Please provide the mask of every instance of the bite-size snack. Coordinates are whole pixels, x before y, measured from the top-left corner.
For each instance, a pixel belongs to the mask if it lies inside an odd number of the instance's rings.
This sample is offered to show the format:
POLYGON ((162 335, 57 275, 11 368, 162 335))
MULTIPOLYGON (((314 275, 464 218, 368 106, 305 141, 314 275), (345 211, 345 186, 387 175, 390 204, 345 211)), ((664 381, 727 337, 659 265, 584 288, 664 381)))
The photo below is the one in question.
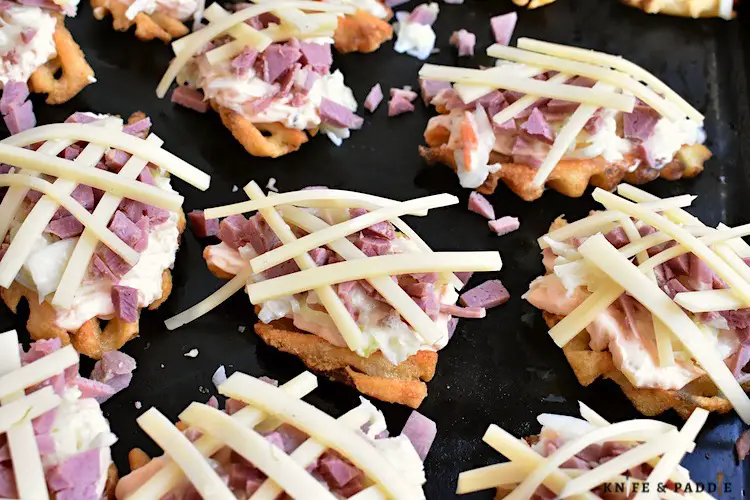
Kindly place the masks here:
POLYGON ((277 157, 296 151, 308 140, 308 136, 321 132, 338 145, 350 135, 350 129, 360 129, 364 120, 355 114, 357 103, 350 88, 345 85, 343 74, 338 70, 331 72, 333 35, 338 23, 338 14, 355 13, 354 6, 323 2, 275 2, 251 6, 229 15, 217 2, 206 9, 205 16, 211 22, 208 26, 176 42, 173 47, 177 55, 158 86, 157 95, 163 98, 175 77, 181 85, 174 92, 171 99, 190 108, 206 112, 209 103, 219 114, 223 123, 250 154, 265 157, 277 157), (248 24, 247 20, 258 20, 260 30, 248 24), (274 15, 279 24, 272 23, 263 15, 274 15))
POLYGON ((206 404, 194 402, 179 415, 180 422, 175 426, 154 407, 137 418, 138 424, 166 453, 152 460, 140 450, 131 450, 130 459, 132 472, 120 480, 116 493, 117 499, 137 498, 157 500, 171 495, 181 499, 192 495, 215 499, 251 498, 272 500, 278 497, 335 499, 381 498, 424 499, 422 485, 426 482, 423 464, 436 433, 435 423, 415 411, 399 436, 390 438, 383 414, 363 397, 360 405, 336 419, 300 399, 317 388, 317 377, 306 371, 278 388, 272 380, 236 372, 218 387, 219 393, 228 397, 225 410, 219 410, 215 397, 206 404))
POLYGON ((244 286, 259 318, 254 331, 269 345, 299 357, 310 369, 352 385, 362 393, 381 400, 418 407, 427 395, 426 383, 434 376, 438 350, 445 347, 455 328, 458 317, 482 318, 486 308, 507 301, 507 292, 499 281, 462 298, 468 307, 455 306, 463 282, 451 272, 496 271, 503 266, 498 252, 433 252, 399 217, 406 214, 423 214, 427 210, 457 203, 457 198, 444 194, 400 202, 355 192, 320 188, 266 196, 254 181, 244 188, 252 201, 205 210, 204 216, 209 219, 224 217, 218 230, 222 243, 206 247, 203 254, 211 271, 218 276, 233 279, 216 293, 190 309, 167 321, 167 327, 172 330, 208 312, 244 286), (240 214, 258 210, 249 220, 240 214))
POLYGON ((706 421, 709 413, 699 408, 694 410, 681 429, 661 421, 641 419, 610 423, 584 404, 579 402, 581 418, 555 414, 541 414, 536 418, 542 429, 539 434, 519 439, 496 425, 490 425, 483 437, 483 441, 508 458, 507 462, 463 472, 459 475, 457 493, 462 494, 493 488, 497 489, 496 499, 517 500, 540 500, 554 498, 574 498, 618 500, 647 497, 657 494, 659 498, 695 498, 710 499, 714 497, 705 492, 705 485, 698 485, 691 480, 689 471, 680 465, 684 455, 694 450, 696 438, 706 421))
POLYGON ((622 0, 623 3, 632 7, 638 8, 649 14, 664 14, 673 16, 697 18, 704 18, 719 17, 728 20, 732 19, 737 16, 734 8, 738 1, 734 0, 622 0))
POLYGON ((723 413, 734 408, 745 422, 750 422, 750 373, 746 372, 750 358, 750 265, 750 247, 740 237, 750 234, 749 225, 711 228, 680 208, 689 205, 695 197, 686 195, 661 199, 624 183, 618 187, 619 196, 596 188, 592 196, 607 209, 570 224, 560 217, 539 241, 547 274, 534 280, 524 298, 543 312, 551 337, 563 350, 579 382, 587 386, 600 376, 616 382, 639 411, 649 417, 673 408, 685 419, 696 407, 723 413))
POLYGON ((186 35, 190 30, 184 22, 201 14, 205 4, 205 0, 90 0, 94 17, 99 21, 111 14, 113 29, 125 32, 135 25, 135 34, 138 39, 145 41, 157 39, 167 43, 174 39, 186 35))
POLYGON ((97 400, 112 394, 111 386, 78 375, 78 353, 70 346, 63 347, 59 339, 38 340, 25 353, 14 330, 0 334, 0 348, 2 352, 0 384, 2 447, 5 457, 0 468, 0 495, 4 498, 73 500, 98 500, 102 498, 113 498, 117 479, 117 471, 111 457, 110 447, 117 439, 112 432, 97 400))
POLYGON ((393 12, 382 0, 322 0, 331 3, 341 3, 347 5, 352 5, 356 7, 356 12, 340 17, 333 38, 335 47, 338 52, 345 53, 355 52, 368 53, 376 51, 381 45, 393 37, 393 29, 389 22, 393 16, 393 12))
POLYGON ((442 163, 456 171, 462 186, 492 194, 501 181, 524 200, 531 201, 540 198, 546 186, 573 198, 581 196, 589 184, 611 190, 622 180, 638 185, 661 177, 669 180, 697 176, 712 153, 703 145, 705 138, 702 115, 655 76, 624 58, 580 48, 521 38, 516 48, 496 43, 486 50, 489 55, 500 59, 495 67, 483 70, 449 67, 426 64, 420 72, 424 101, 435 105, 440 114, 430 119, 424 134, 427 146, 420 148, 420 153, 429 164, 442 163))
POLYGON ((170 185, 170 173, 203 190, 209 188, 209 176, 161 148, 162 140, 149 132, 152 121, 142 113, 135 113, 125 124, 119 117, 76 112, 65 123, 40 126, 9 137, 0 146, 0 187, 9 187, 0 197, 0 297, 14 313, 24 297, 30 306, 27 328, 33 339, 60 338, 64 344, 72 343, 79 352, 97 359, 105 352, 117 349, 137 334, 140 312, 144 308, 156 309, 169 296, 172 286, 170 270, 174 262, 185 220, 181 208, 183 198, 170 185))
POLYGON ((0 88, 5 88, 10 84, 28 84, 33 92, 48 94, 46 102, 50 104, 60 104, 66 102, 95 80, 93 71, 86 61, 83 53, 65 26, 65 16, 73 17, 77 14, 78 0, 51 1, 45 2, 17 2, 7 1, 0 10, 0 36, 3 40, 3 46, 0 50, 0 88))

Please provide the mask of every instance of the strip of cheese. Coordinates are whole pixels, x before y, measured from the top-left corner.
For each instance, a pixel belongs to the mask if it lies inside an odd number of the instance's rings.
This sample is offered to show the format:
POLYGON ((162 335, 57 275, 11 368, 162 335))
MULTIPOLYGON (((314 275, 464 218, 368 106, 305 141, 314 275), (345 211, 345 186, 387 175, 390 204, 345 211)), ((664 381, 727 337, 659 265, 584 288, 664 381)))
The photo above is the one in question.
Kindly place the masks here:
POLYGON ((174 330, 206 314, 225 301, 235 293, 243 288, 250 278, 252 273, 251 269, 247 267, 239 274, 226 283, 218 290, 199 303, 165 321, 165 325, 168 330, 174 330))
MULTIPOLYGON (((739 238, 734 238, 726 241, 729 246, 742 258, 750 258, 750 246, 743 239, 739 238)), ((720 231, 729 230, 730 228, 721 222, 717 227, 720 231)))
MULTIPOLYGON (((506 457, 513 463, 521 464, 533 469, 538 467, 545 463, 545 458, 540 455, 529 447, 525 441, 516 438, 506 431, 494 424, 491 423, 483 437, 483 441, 500 453, 506 457)), ((543 478, 543 485, 558 495, 570 480, 569 476, 558 469, 554 469, 543 478)), ((572 497, 573 500, 598 500, 599 497, 589 492, 572 497)))
POLYGON ((255 273, 259 273, 313 249, 327 244, 328 242, 348 236, 373 225, 418 210, 427 210, 457 204, 459 200, 455 196, 444 193, 411 200, 392 206, 384 207, 307 235, 291 243, 276 248, 260 255, 250 260, 250 265, 255 273))
POLYGON ((207 460, 195 449, 190 441, 161 413, 153 407, 137 418, 136 422, 164 451, 183 471, 193 485, 203 498, 222 500, 234 500, 235 497, 207 460))
POLYGON ((581 416, 583 418, 591 424, 597 427, 604 427, 610 425, 610 423, 600 415, 591 408, 584 403, 579 400, 579 413, 581 416))
MULTIPOLYGON (((307 18, 306 14, 298 8, 280 8, 270 12, 284 23, 293 26, 297 31, 304 32, 315 29, 316 24, 307 18)), ((251 0, 252 3, 257 4, 272 4, 277 3, 278 0, 271 0, 270 2, 267 0, 251 0)))
POLYGON ((735 310, 748 306, 729 289, 718 289, 693 292, 685 292, 676 294, 674 300, 677 304, 691 312, 695 313, 716 311, 735 310))
MULTIPOLYGON (((205 53, 210 64, 215 64, 233 57, 243 51, 247 46, 261 53, 273 42, 271 38, 262 32, 257 30, 246 23, 240 23, 227 31, 227 34, 232 36, 236 40, 205 53)), ((205 10, 204 17, 212 22, 228 17, 231 14, 218 4, 214 3, 205 10)), ((177 41, 172 43, 175 54, 179 54, 180 46, 178 43, 182 44, 183 37, 177 41)))
POLYGON ((240 372, 236 372, 217 388, 220 394, 241 400, 276 416, 307 434, 319 442, 335 450, 344 456, 393 498, 407 498, 412 499, 424 498, 421 488, 405 481, 399 472, 363 435, 337 423, 334 418, 309 404, 289 396, 270 385, 240 372))
POLYGON ((238 11, 227 17, 211 23, 206 27, 183 38, 183 43, 178 54, 172 61, 157 87, 156 93, 159 98, 163 98, 172 83, 180 71, 190 59, 197 52, 209 42, 232 27, 260 14, 283 8, 299 8, 311 11, 346 13, 355 13, 355 8, 350 6, 338 5, 321 2, 297 1, 280 1, 270 5, 257 5, 238 11))
POLYGON ((621 71, 646 84, 659 94, 664 96, 678 107, 686 116, 697 121, 702 122, 705 117, 678 94, 654 75, 632 62, 621 57, 586 49, 525 38, 518 38, 517 46, 522 49, 564 58, 571 60, 590 63, 613 68, 621 71))
MULTIPOLYGON (((94 231, 86 227, 81 235, 69 259, 55 293, 51 301, 52 305, 61 309, 68 309, 72 304, 76 293, 85 276, 99 241, 94 231)), ((93 217, 104 224, 108 223, 120 205, 122 198, 110 193, 104 193, 94 210, 93 217)), ((118 175, 126 179, 136 179, 139 174, 147 165, 147 161, 137 156, 131 156, 120 171, 118 175)), ((150 134, 145 140, 159 148, 164 142, 154 134, 150 134)))
MULTIPOLYGON (((23 185, 49 196, 61 206, 65 208, 85 226, 91 228, 97 235, 102 242, 129 263, 133 265, 139 261, 140 254, 131 248, 108 229, 106 225, 97 220, 75 200, 52 184, 40 178, 36 178, 18 174, 5 174, 0 177, 0 186, 23 185)), ((8 258, 7 254, 0 262, 0 286, 7 288, 15 278, 25 259, 8 258)), ((25 231, 22 235, 17 233, 13 240, 13 244, 24 246, 33 246, 34 242, 40 233, 32 234, 25 231)))
POLYGON ((618 210, 644 222, 663 232, 672 236, 674 240, 687 248, 699 258, 715 272, 746 302, 750 304, 750 284, 744 279, 722 259, 717 255, 705 244, 681 227, 666 218, 644 207, 626 200, 606 191, 596 188, 593 194, 593 198, 609 209, 618 210))
POLYGON ((0 433, 6 433, 14 426, 24 422, 28 422, 57 407, 61 402, 61 398, 55 394, 52 387, 45 387, 27 396, 20 398, 8 403, 4 403, 0 408, 0 433))
MULTIPOLYGON (((620 196, 637 203, 651 202, 660 200, 660 198, 639 188, 632 185, 623 183, 617 186, 617 192, 620 196)), ((704 224, 696 217, 684 210, 681 210, 676 207, 670 207, 670 210, 665 211, 665 215, 673 221, 680 224, 686 225, 703 226, 704 224)))
MULTIPOLYGON (((421 337, 431 343, 437 342, 442 336, 431 319, 419 305, 395 282, 389 277, 372 277, 367 280, 394 309, 399 312, 403 319, 412 326, 421 337)), ((282 215, 286 221, 310 233, 324 229, 330 226, 312 214, 301 209, 286 206, 282 208, 282 215)), ((338 240, 331 241, 326 246, 346 260, 364 259, 368 258, 363 252, 347 239, 343 238, 338 240)))
MULTIPOLYGON (((309 189, 282 193, 259 200, 252 200, 219 207, 209 208, 204 211, 205 219, 212 219, 226 217, 232 215, 246 213, 265 208, 288 204, 299 206, 311 206, 308 201, 326 201, 325 205, 312 205, 334 208, 365 208, 369 210, 377 209, 382 207, 399 205, 401 202, 368 194, 350 191, 331 189, 309 189)), ((409 215, 425 215, 427 211, 419 210, 409 215)))
MULTIPOLYGON (((194 402, 179 415, 179 419, 192 427, 197 428, 222 442, 273 480, 293 498, 311 498, 325 500, 336 500, 331 492, 285 453, 258 433, 239 424, 226 413, 204 404, 194 402)), ((196 461, 207 463, 204 457, 195 449, 196 461)), ((188 478, 194 481, 189 473, 188 478)), ((204 498, 214 498, 205 495, 204 498)))
MULTIPOLYGON (((499 125, 502 125, 509 120, 519 115, 523 111, 527 109, 531 106, 538 100, 538 96, 526 95, 517 100, 493 116, 493 121, 499 125)), ((551 83, 565 83, 571 76, 564 73, 559 73, 548 80, 551 83)))
MULTIPOLYGON (((142 500, 160 498, 185 481, 184 474, 178 465, 170 461, 128 497, 128 500, 142 500)), ((317 378, 309 372, 304 372, 285 384, 281 385, 278 389, 294 398, 301 398, 312 392, 317 386, 317 378)), ((268 414, 251 406, 246 406, 231 416, 238 424, 253 428, 268 418, 268 414)), ((193 443, 193 447, 204 457, 211 457, 224 446, 223 442, 207 434, 204 434, 193 443)))
MULTIPOLYGON (((305 469, 315 464, 320 456, 325 452, 326 447, 312 439, 308 439, 293 451, 289 456, 294 462, 298 466, 305 469)), ((338 418, 337 423, 353 430, 358 430, 370 419, 370 410, 362 405, 360 405, 338 418)), ((272 479, 266 479, 250 498, 250 500, 275 500, 284 490, 283 486, 272 479)))
POLYGON ((578 438, 565 443, 553 453, 544 459, 525 480, 505 498, 509 500, 525 500, 531 497, 534 491, 543 483, 545 479, 565 462, 591 444, 616 440, 622 436, 640 434, 650 437, 664 433, 666 424, 651 420, 632 420, 613 424, 607 427, 598 428, 578 438))
POLYGON ((507 90, 513 90, 540 97, 546 97, 587 104, 629 112, 633 110, 635 103, 635 97, 612 92, 596 91, 592 89, 514 76, 502 73, 495 73, 491 71, 426 64, 420 69, 419 78, 451 82, 479 84, 507 90))
MULTIPOLYGON (((356 322, 338 295, 329 284, 315 289, 321 303, 341 334, 350 350, 355 352, 362 353, 365 346, 364 336, 356 322)), ((296 242, 297 238, 276 209, 271 207, 260 210, 262 217, 283 244, 288 245, 296 242)), ((318 267, 308 253, 303 252, 294 257, 294 261, 301 270, 311 269, 318 267)), ((253 181, 243 189, 251 200, 262 200, 266 197, 260 187, 253 181)))
MULTIPOLYGON (((550 150, 534 176, 533 183, 538 186, 543 186, 549 176, 558 163, 574 143, 588 121, 599 108, 591 105, 583 104, 577 108, 575 112, 569 117, 562 129, 558 133, 550 150)), ((612 86, 599 82, 592 88, 595 90, 615 90, 612 86)))
MULTIPOLYGON (((204 192, 210 185, 210 176, 171 153, 139 138, 119 131, 105 130, 98 126, 89 124, 62 123, 39 126, 11 136, 1 141, 2 145, 10 145, 22 147, 52 139, 71 139, 75 141, 84 141, 98 144, 121 150, 140 157, 154 164, 204 192)), ((153 205, 162 206, 155 203, 149 203, 153 205)), ((170 208, 165 206, 161 208, 170 208)))
MULTIPOLYGON (((702 408, 696 408, 680 431, 677 441, 664 455, 648 476, 647 483, 652 484, 652 491, 657 489, 659 485, 664 484, 669 477, 670 473, 678 466, 690 446, 694 443, 698 434, 704 425, 708 417, 709 412, 702 408)), ((651 495, 640 492, 636 495, 634 500, 644 500, 651 495)))
MULTIPOLYGON (((711 228, 695 226, 684 226, 684 229, 694 236, 701 236, 700 241, 707 245, 713 245, 717 243, 735 241, 739 237, 750 235, 750 223, 720 231, 712 230, 711 228)), ((618 249, 625 257, 631 257, 642 251, 674 239, 666 233, 656 232, 643 237, 639 241, 630 243, 618 249)), ((683 253, 687 253, 687 249, 681 246, 679 246, 683 253)), ((673 247, 667 250, 670 250, 678 247, 673 247)))
POLYGON ((456 494, 464 494, 491 488, 495 488, 500 486, 520 483, 532 468, 526 464, 509 462, 505 463, 495 464, 459 473, 457 485, 456 494))
POLYGON ((273 299, 307 291, 325 285, 379 276, 389 276, 405 274, 447 271, 499 271, 503 264, 498 252, 490 251, 486 252, 442 252, 430 254, 400 254, 369 257, 366 263, 354 261, 341 262, 299 272, 260 282, 249 284, 246 289, 251 303, 258 304, 273 299))
MULTIPOLYGON (((13 468, 16 488, 20 498, 30 498, 44 500, 49 499, 45 476, 32 423, 30 419, 13 426, 7 433, 7 443, 9 447, 12 463, 20 465, 13 468)), ((15 330, 0 334, 0 376, 13 376, 21 366, 21 360, 18 345, 18 338, 15 330)), ((0 398, 0 403, 6 405, 25 397, 24 389, 22 389, 0 398)))
POLYGON ((569 314, 549 330, 549 334, 552 339, 559 347, 563 347, 574 338, 590 324, 597 316, 614 302, 623 292, 623 288, 615 283, 609 282, 602 285, 569 314))
POLYGON ((731 403, 744 422, 750 423, 750 399, 744 392, 715 349, 707 343, 693 321, 654 283, 637 270, 634 265, 621 255, 599 234, 588 239, 579 249, 582 255, 615 281, 670 328, 674 334, 687 349, 731 403))
POLYGON ((591 78, 602 83, 608 83, 615 87, 620 88, 639 98, 661 115, 672 121, 681 120, 685 116, 678 108, 660 96, 651 89, 622 72, 605 68, 598 66, 537 53, 499 44, 493 44, 486 51, 489 56, 522 63, 533 66, 591 78))
MULTIPOLYGON (((486 95, 496 89, 492 86, 470 83, 456 83, 452 87, 464 103, 470 103, 486 95)), ((531 67, 523 67, 514 72, 514 76, 526 78, 532 78, 545 72, 544 70, 531 67)), ((507 72, 507 68, 495 67, 484 69, 492 75, 502 75, 507 72)))
POLYGON ((78 363, 78 354, 72 346, 68 345, 60 349, 20 368, 10 373, 3 374, 0 378, 0 398, 4 398, 18 392, 24 391, 26 389, 60 373, 69 367, 78 363))

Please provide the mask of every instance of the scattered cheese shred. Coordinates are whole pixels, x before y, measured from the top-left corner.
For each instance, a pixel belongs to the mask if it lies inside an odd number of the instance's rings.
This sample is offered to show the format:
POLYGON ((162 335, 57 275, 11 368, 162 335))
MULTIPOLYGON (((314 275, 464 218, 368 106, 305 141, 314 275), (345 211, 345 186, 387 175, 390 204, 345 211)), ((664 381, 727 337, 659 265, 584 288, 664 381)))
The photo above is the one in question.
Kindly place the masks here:
POLYGON ((0 398, 4 398, 13 394, 24 391, 27 388, 35 385, 64 371, 65 369, 78 363, 79 358, 77 353, 71 345, 67 345, 60 349, 37 360, 11 372, 0 375, 0 398))
POLYGON ((691 292, 685 292, 676 294, 674 300, 677 304, 691 312, 695 313, 717 311, 734 310, 746 307, 748 306, 729 289, 718 289, 716 290, 710 290, 691 292))
POLYGON ((616 283, 609 281, 598 288, 577 307, 554 326, 548 332, 550 336, 559 347, 563 347, 594 321, 599 314, 605 310, 622 295, 624 289, 616 283))
POLYGON ((43 414, 57 407, 61 402, 61 398, 55 394, 52 387, 45 387, 27 396, 20 398, 8 403, 4 403, 0 408, 0 433, 6 433, 14 426, 25 421, 29 422, 43 414))
MULTIPOLYGON (((453 88, 464 103, 470 103, 488 94, 494 90, 493 86, 470 83, 455 83, 453 88)), ((531 67, 525 68, 518 68, 515 76, 526 78, 532 78, 545 72, 544 70, 531 67)), ((505 68, 493 67, 484 70, 489 74, 501 76, 508 71, 505 68)))
MULTIPOLYGON (((493 121, 500 126, 517 116, 522 112, 532 106, 538 99, 538 97, 533 95, 525 95, 502 110, 493 116, 493 121)), ((564 73, 560 73, 547 80, 551 83, 564 83, 572 77, 569 75, 564 73)), ((457 83, 454 88, 459 85, 457 83)))

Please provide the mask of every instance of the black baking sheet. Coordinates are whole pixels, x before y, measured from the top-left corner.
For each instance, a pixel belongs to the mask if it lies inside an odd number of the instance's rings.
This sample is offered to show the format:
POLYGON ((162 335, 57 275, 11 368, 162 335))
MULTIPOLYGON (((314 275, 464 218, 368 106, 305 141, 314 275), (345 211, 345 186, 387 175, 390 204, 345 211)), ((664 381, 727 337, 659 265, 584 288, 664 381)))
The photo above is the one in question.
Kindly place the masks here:
MULTIPOLYGON (((277 160, 252 158, 237 144, 215 114, 201 115, 156 98, 154 90, 170 59, 170 49, 159 42, 142 43, 132 35, 112 31, 110 21, 95 22, 88 5, 82 5, 78 17, 67 22, 99 80, 66 105, 51 108, 34 98, 40 124, 59 122, 76 109, 125 115, 140 109, 148 114, 169 150, 212 175, 211 189, 202 193, 178 180, 174 184, 185 197, 185 211, 243 200, 242 192, 231 191, 253 179, 263 186, 273 176, 281 190, 293 190, 309 185, 324 185, 402 199, 449 191, 461 197, 462 203, 410 221, 425 239, 438 250, 501 250, 504 270, 473 278, 472 285, 488 278, 500 277, 513 295, 508 304, 489 312, 485 320, 462 320, 450 345, 440 353, 436 374, 420 411, 438 422, 438 437, 426 462, 428 499, 453 498, 458 472, 498 461, 501 457, 480 440, 489 423, 496 423, 519 437, 539 431, 535 416, 542 412, 576 414, 579 399, 613 421, 639 417, 614 382, 600 381, 585 389, 578 385, 561 351, 549 340, 541 314, 520 298, 543 268, 535 240, 561 212, 574 220, 596 206, 589 197, 570 199, 549 191, 535 203, 525 203, 501 186, 491 199, 498 214, 521 217, 521 231, 499 238, 491 235, 483 218, 466 210, 467 191, 460 188, 454 175, 446 167, 427 167, 416 152, 430 112, 420 104, 413 114, 388 119, 384 102, 374 115, 365 112, 365 126, 338 148, 320 136, 297 152, 277 160)), ((554 5, 520 14, 516 34, 621 54, 655 73, 706 114, 707 141, 715 156, 697 180, 651 183, 646 189, 662 196, 690 193, 699 194, 692 211, 710 225, 723 221, 731 225, 749 222, 750 147, 741 134, 750 127, 747 93, 750 38, 742 19, 729 23, 719 20, 688 20, 646 15, 611 0, 558 0, 554 5)), ((251 331, 255 318, 246 296, 240 293, 212 312, 177 331, 167 332, 162 320, 191 306, 222 284, 207 271, 201 255, 204 244, 186 231, 175 267, 173 295, 159 310, 142 314, 141 336, 123 348, 139 361, 131 387, 103 405, 119 441, 113 452, 121 474, 128 473, 126 454, 135 445, 155 454, 157 448, 135 424, 135 418, 153 404, 173 419, 191 400, 203 401, 216 392, 210 378, 217 366, 287 380, 305 368, 300 361, 264 345, 251 331), (194 360, 182 355, 195 347, 200 353, 194 360)), ((510 0, 468 1, 463 5, 443 5, 436 26, 439 52, 429 62, 474 67, 492 62, 482 52, 492 42, 488 17, 512 10, 510 0), (451 32, 463 27, 477 34, 477 58, 459 60, 447 42, 451 32)), ((732 445, 743 427, 737 415, 711 416, 700 438, 698 449, 683 462, 698 482, 715 483, 719 474, 732 490, 721 498, 740 498, 750 484, 747 461, 744 470, 737 464, 732 445)), ((394 52, 389 42, 373 55, 335 55, 335 61, 360 103, 376 81, 385 89, 416 84, 421 61, 394 52)), ((357 404, 357 392, 347 387, 322 380, 309 401, 337 416, 357 404)), ((378 402, 394 432, 398 432, 411 410, 378 402)), ((15 328, 23 333, 25 312, 15 318, 3 308, 0 314, 0 329, 15 328)), ((491 498, 489 491, 466 498, 491 498)), ((662 418, 679 424, 675 413, 662 418)), ((410 9, 419 2, 413 1, 402 8, 410 9)))

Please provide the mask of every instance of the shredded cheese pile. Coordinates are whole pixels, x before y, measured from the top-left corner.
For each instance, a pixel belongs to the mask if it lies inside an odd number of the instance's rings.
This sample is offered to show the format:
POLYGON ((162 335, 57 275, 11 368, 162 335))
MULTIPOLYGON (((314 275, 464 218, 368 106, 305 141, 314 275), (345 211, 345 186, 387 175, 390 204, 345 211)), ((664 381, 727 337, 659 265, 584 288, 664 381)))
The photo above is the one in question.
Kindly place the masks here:
POLYGON ((508 458, 509 462, 484 467, 459 474, 457 493, 462 494, 492 488, 511 490, 504 498, 508 500, 523 500, 532 498, 538 487, 544 486, 559 497, 593 500, 601 498, 591 490, 606 485, 608 491, 629 494, 636 493, 633 498, 640 500, 653 497, 676 499, 686 498, 707 499, 714 498, 705 493, 694 493, 698 488, 691 482, 689 472, 678 464, 685 454, 693 451, 696 437, 705 423, 709 413, 702 409, 696 409, 680 430, 669 424, 654 420, 642 419, 625 421, 612 424, 580 402, 580 413, 584 420, 560 415, 543 415, 538 419, 562 438, 558 449, 546 456, 529 446, 525 440, 517 438, 494 424, 490 425, 482 440, 508 458), (622 445, 625 451, 614 458, 590 469, 571 469, 560 467, 590 445, 616 443, 622 445), (638 479, 625 475, 629 470, 647 463, 652 469, 646 479, 638 479), (681 485, 681 491, 674 491, 676 483, 681 485))
POLYGON ((51 303, 58 308, 69 308, 83 279, 99 242, 103 243, 129 264, 134 265, 138 262, 140 255, 108 229, 107 225, 124 197, 171 211, 179 211, 184 197, 136 180, 138 175, 150 163, 180 178, 202 190, 209 188, 210 176, 161 148, 163 141, 152 133, 146 140, 122 132, 122 120, 115 117, 107 117, 89 124, 67 123, 39 126, 12 136, 0 141, 0 162, 15 168, 9 173, 0 175, 0 186, 9 187, 0 205, 0 242, 4 241, 29 190, 36 190, 44 195, 34 206, 13 236, 5 254, 0 263, 0 287, 9 287, 34 247, 34 242, 42 233, 60 206, 64 207, 84 225, 84 231, 78 241, 66 266, 51 303), (78 184, 84 184, 105 192, 92 214, 70 196, 78 184), (118 174, 95 168, 110 148, 124 151, 132 155, 118 174), (66 147, 80 141, 88 143, 79 156, 72 161, 57 157, 66 147), (37 150, 26 149, 29 145, 42 143, 37 150))
POLYGON ((517 48, 495 43, 486 50, 488 55, 502 60, 525 64, 533 70, 526 76, 510 75, 501 67, 480 70, 425 64, 419 72, 420 78, 454 83, 454 89, 464 103, 472 102, 498 88, 527 94, 493 116, 493 121, 499 126, 517 116, 541 98, 559 99, 581 104, 559 132, 549 152, 533 179, 534 185, 543 186, 551 172, 577 138, 589 119, 601 108, 632 112, 638 98, 662 116, 673 121, 689 118, 702 124, 704 118, 696 109, 651 73, 623 58, 595 51, 524 38, 519 38, 517 48), (597 81, 593 88, 578 87, 564 82, 579 76, 597 81), (533 79, 536 75, 552 71, 560 73, 546 81, 533 79))
POLYGON ((555 260, 555 272, 562 265, 580 266, 578 272, 591 293, 581 304, 548 331, 558 346, 563 347, 583 330, 625 292, 631 296, 652 314, 659 366, 673 366, 676 358, 692 360, 709 376, 716 386, 731 403, 744 422, 750 423, 750 399, 723 360, 706 330, 712 328, 695 320, 692 313, 733 310, 750 307, 750 267, 742 260, 750 257, 750 246, 740 238, 750 235, 750 224, 731 228, 721 225, 715 230, 680 208, 690 204, 695 197, 685 196, 662 199, 629 185, 623 184, 618 187, 619 196, 597 188, 592 196, 607 209, 554 230, 537 239, 541 249, 552 248, 558 256, 555 260), (657 283, 654 269, 662 263, 691 252, 726 284, 724 289, 677 293, 673 300, 657 283), (618 227, 622 227, 630 242, 618 250, 602 235, 618 227), (634 219, 652 227, 657 231, 642 237, 634 223, 634 219), (650 248, 671 242, 672 246, 650 257, 646 251, 650 248), (577 249, 565 243, 572 238, 587 238, 577 249))
POLYGON ((250 260, 247 268, 202 302, 166 321, 167 328, 175 329, 207 313, 245 286, 251 302, 257 304, 276 298, 314 290, 352 351, 361 352, 364 346, 364 339, 360 328, 330 285, 362 279, 367 280, 422 338, 430 344, 438 342, 442 336, 435 323, 391 277, 399 274, 439 272, 441 281, 459 290, 464 284, 451 272, 466 271, 496 271, 503 267, 499 252, 446 252, 434 253, 418 235, 399 218, 404 214, 422 215, 429 209, 456 204, 459 199, 447 194, 435 195, 404 202, 398 202, 356 192, 328 189, 304 190, 266 196, 254 180, 244 188, 251 201, 205 210, 205 218, 210 219, 258 210, 283 245, 250 260), (368 257, 345 237, 382 221, 390 221, 415 244, 419 252, 368 257), (332 225, 297 207, 365 208, 372 212, 332 225), (294 260, 301 271, 272 279, 253 282, 252 276, 290 259, 294 260), (345 261, 317 267, 307 252, 319 246, 328 246, 345 261), (306 236, 298 239, 292 231, 290 225, 307 232, 306 236))
POLYGON ((425 497, 420 487, 404 479, 402 473, 358 430, 370 419, 370 412, 362 405, 336 419, 300 399, 317 388, 317 378, 309 372, 305 372, 279 388, 237 371, 218 387, 220 394, 246 402, 248 406, 230 416, 205 404, 193 403, 179 415, 179 419, 190 427, 200 430, 203 435, 193 443, 155 408, 151 408, 137 419, 137 423, 164 451, 170 460, 132 494, 128 496, 128 500, 160 499, 187 478, 204 499, 234 499, 232 492, 211 466, 208 458, 224 447, 229 447, 269 477, 253 495, 253 499, 274 499, 284 491, 294 498, 317 498, 334 500, 335 496, 306 470, 328 449, 333 449, 365 473, 369 486, 352 498, 363 499, 417 499, 425 497), (289 455, 269 442, 253 428, 262 423, 266 432, 286 422, 311 437, 289 455))

